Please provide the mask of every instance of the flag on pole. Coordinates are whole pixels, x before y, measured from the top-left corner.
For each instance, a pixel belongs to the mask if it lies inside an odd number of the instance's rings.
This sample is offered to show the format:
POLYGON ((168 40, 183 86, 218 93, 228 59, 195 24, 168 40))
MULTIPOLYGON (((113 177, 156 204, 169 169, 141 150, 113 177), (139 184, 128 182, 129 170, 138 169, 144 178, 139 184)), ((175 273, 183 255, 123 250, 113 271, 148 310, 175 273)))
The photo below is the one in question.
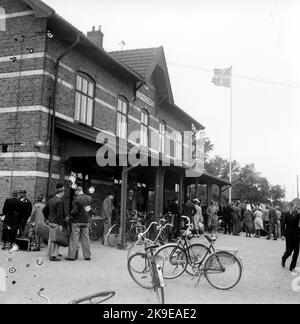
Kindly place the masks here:
POLYGON ((214 77, 212 80, 213 83, 217 86, 221 86, 230 88, 231 86, 232 71, 232 67, 225 69, 214 69, 214 77))

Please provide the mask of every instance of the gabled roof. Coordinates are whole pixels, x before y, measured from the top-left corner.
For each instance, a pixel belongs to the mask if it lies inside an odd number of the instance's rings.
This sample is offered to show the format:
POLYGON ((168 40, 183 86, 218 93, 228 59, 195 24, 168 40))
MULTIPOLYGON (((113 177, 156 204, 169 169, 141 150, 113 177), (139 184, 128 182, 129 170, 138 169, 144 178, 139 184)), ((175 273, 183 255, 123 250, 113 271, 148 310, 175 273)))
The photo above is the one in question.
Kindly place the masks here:
POLYGON ((150 69, 156 59, 159 49, 160 48, 147 48, 143 49, 138 49, 126 50, 110 52, 109 54, 118 61, 125 65, 145 79, 147 79, 149 74, 150 69))
POLYGON ((159 76, 158 79, 163 80, 163 84, 161 84, 159 88, 164 89, 164 95, 168 96, 169 103, 173 104, 174 100, 170 81, 164 51, 162 46, 155 48, 150 48, 127 50, 110 52, 109 54, 114 58, 123 64, 142 77, 146 82, 154 75, 159 76))

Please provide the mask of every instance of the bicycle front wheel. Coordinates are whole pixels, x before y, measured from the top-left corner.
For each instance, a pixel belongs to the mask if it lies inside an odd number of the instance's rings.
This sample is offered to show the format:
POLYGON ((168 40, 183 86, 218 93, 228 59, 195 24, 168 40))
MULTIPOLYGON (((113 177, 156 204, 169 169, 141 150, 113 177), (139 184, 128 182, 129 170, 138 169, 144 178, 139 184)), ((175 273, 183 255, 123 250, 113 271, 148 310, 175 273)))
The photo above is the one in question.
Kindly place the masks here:
POLYGON ((201 243, 196 243, 189 246, 187 254, 189 257, 189 261, 187 266, 186 271, 188 274, 193 276, 197 270, 203 262, 205 258, 209 255, 209 250, 207 246, 201 243))
POLYGON ((204 274, 206 278, 210 285, 218 289, 223 290, 227 290, 232 288, 236 286, 239 282, 241 278, 242 274, 242 267, 241 263, 237 257, 231 253, 226 251, 219 251, 214 254, 210 255, 206 261, 204 267, 204 274))
POLYGON ((179 277, 186 269, 188 263, 186 254, 185 250, 176 244, 168 244, 158 249, 155 254, 156 258, 158 264, 160 264, 163 270, 163 275, 165 279, 174 279, 179 277))
POLYGON ((119 238, 120 226, 118 224, 114 224, 110 229, 107 235, 107 239, 108 245, 112 247, 116 247, 117 246, 119 242, 119 238))
POLYGON ((99 238, 99 236, 95 229, 92 228, 89 233, 90 240, 95 241, 97 241, 99 238))
POLYGON ((131 277, 137 284, 143 288, 148 289, 153 289, 154 285, 151 274, 148 260, 146 254, 142 253, 136 253, 129 258, 127 265, 128 271, 131 277))

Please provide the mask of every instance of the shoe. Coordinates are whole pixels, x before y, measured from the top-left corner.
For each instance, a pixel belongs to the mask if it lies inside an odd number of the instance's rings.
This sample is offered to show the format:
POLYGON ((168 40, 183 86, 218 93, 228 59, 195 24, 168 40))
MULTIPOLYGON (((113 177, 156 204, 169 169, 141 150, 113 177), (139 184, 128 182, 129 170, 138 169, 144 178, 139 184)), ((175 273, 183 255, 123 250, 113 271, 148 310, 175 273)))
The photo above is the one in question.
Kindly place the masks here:
POLYGON ((290 267, 289 269, 292 273, 294 271, 295 267, 290 267))
POLYGON ((55 257, 50 257, 49 260, 52 261, 56 261, 54 262, 61 261, 59 258, 55 257))
POLYGON ((4 246, 3 245, 2 250, 6 250, 6 247, 4 246))
POLYGON ((272 239, 275 241, 278 239, 276 238, 272 239))
POLYGON ((62 257, 62 255, 60 254, 58 254, 58 257, 62 257))
POLYGON ((75 259, 70 258, 66 257, 65 260, 68 261, 75 261, 75 259))
POLYGON ((282 260, 281 265, 284 269, 285 267, 285 261, 282 260))
POLYGON ((85 261, 91 261, 91 258, 85 258, 85 261))

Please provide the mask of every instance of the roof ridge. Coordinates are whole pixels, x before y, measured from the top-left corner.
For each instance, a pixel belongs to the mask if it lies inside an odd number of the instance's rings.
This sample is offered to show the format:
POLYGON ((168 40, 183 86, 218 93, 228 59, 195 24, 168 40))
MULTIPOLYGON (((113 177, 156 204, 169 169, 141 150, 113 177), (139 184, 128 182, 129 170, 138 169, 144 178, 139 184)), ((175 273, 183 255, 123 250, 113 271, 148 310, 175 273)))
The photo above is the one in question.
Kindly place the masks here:
POLYGON ((128 52, 139 51, 143 51, 157 49, 161 48, 161 46, 157 47, 141 48, 130 49, 124 50, 114 51, 110 51, 107 53, 121 53, 128 52))

